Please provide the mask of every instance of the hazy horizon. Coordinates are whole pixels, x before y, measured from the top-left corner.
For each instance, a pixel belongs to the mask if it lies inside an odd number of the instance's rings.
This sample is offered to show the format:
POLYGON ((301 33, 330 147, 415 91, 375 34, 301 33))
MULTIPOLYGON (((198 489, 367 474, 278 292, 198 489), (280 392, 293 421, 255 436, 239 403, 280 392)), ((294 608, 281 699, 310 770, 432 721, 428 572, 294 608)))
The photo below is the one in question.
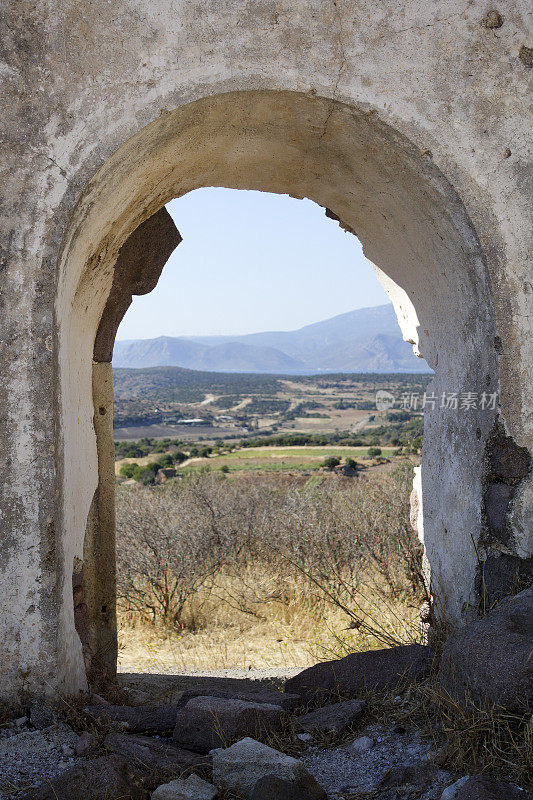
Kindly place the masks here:
POLYGON ((325 210, 313 202, 270 193, 219 188, 198 189, 170 202, 167 207, 183 239, 168 261, 157 287, 149 294, 135 298, 117 332, 117 341, 168 337, 215 336, 237 336, 266 331, 290 331, 358 309, 387 304, 389 299, 364 255, 359 240, 341 229, 336 221, 326 218, 325 210))
POLYGON ((393 305, 389 300, 385 303, 380 303, 375 305, 358 308, 328 317, 324 319, 319 319, 315 320, 297 328, 285 329, 277 329, 250 331, 243 333, 234 333, 228 334, 224 333, 216 334, 205 334, 201 333, 193 334, 184 334, 172 336, 168 334, 161 334, 157 336, 143 337, 133 337, 130 339, 120 339, 117 337, 116 341, 124 342, 163 338, 180 338, 187 339, 206 338, 210 336, 217 337, 226 337, 230 336, 238 338, 259 333, 290 333, 295 332, 311 325, 320 323, 344 314, 349 314, 355 311, 361 311, 367 309, 378 308, 385 305, 393 305))

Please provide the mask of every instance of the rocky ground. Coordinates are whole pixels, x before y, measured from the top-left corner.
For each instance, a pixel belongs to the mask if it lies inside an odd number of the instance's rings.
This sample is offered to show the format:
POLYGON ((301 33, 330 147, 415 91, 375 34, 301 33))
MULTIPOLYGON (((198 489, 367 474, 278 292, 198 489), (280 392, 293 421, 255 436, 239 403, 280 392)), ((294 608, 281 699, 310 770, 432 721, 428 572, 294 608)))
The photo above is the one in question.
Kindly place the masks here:
MULTIPOLYGON (((323 692, 328 683, 327 669, 322 664, 284 682, 279 674, 272 677, 210 674, 178 675, 122 675, 112 703, 97 695, 88 698, 85 706, 58 709, 36 704, 21 718, 5 721, 0 730, 0 799, 5 800, 145 800, 225 800, 241 797, 259 800, 353 800, 366 799, 398 800, 527 800, 527 792, 489 778, 487 784, 439 767, 439 747, 417 724, 398 722, 409 699, 408 683, 403 683, 391 694, 391 674, 410 663, 413 681, 425 670, 425 649, 417 647, 404 655, 399 647, 393 664, 388 656, 367 659, 367 676, 381 685, 372 687, 391 697, 389 717, 377 720, 362 697, 339 698, 323 692), (316 677, 315 696, 309 696, 316 677)), ((352 656, 348 673, 351 681, 358 680, 352 656)))
POLYGON ((532 783, 533 765, 533 674, 531 667, 533 632, 533 587, 505 599, 483 617, 450 633, 438 658, 438 649, 416 644, 350 654, 343 659, 319 663, 289 677, 230 673, 178 675, 123 674, 100 695, 94 693, 78 700, 34 701, 22 713, 0 716, 0 800, 233 800, 531 800, 530 794, 516 782, 532 783), (474 765, 473 775, 464 774, 474 765))

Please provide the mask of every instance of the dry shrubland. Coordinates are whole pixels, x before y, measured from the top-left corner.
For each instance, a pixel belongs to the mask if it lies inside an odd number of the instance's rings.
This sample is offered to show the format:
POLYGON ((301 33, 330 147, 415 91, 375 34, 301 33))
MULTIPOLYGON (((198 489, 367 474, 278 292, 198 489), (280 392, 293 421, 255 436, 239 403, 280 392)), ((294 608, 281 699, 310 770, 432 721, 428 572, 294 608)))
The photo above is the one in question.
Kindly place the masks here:
POLYGON ((355 479, 329 478, 320 485, 299 486, 267 477, 226 477, 219 473, 196 474, 160 487, 118 487, 117 492, 117 546, 119 613, 123 664, 130 667, 135 660, 158 667, 302 666, 311 658, 340 655, 349 651, 412 640, 418 635, 417 610, 425 597, 420 545, 409 523, 409 497, 413 465, 407 461, 391 472, 355 479))

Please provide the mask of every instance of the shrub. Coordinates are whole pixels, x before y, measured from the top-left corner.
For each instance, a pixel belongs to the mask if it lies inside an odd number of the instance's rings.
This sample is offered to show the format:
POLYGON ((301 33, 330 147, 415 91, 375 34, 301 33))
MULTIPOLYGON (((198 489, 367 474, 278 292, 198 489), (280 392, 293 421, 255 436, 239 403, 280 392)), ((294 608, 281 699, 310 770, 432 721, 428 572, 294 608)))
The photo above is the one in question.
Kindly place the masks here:
POLYGON ((135 473, 139 468, 138 464, 134 462, 130 462, 122 465, 119 470, 119 474, 124 477, 129 479, 134 477, 135 473))
POLYGON ((169 467, 173 466, 175 459, 171 454, 165 454, 158 458, 156 464, 161 468, 169 467))
POLYGON ((337 457, 329 457, 325 459, 323 463, 323 467, 329 470, 331 470, 335 469, 335 467, 339 466, 341 462, 339 458, 337 457))
POLYGON ((381 456, 382 452, 381 448, 379 447, 369 447, 368 450, 368 456, 373 457, 377 456, 381 456))
POLYGON ((133 610, 154 622, 158 620, 169 626, 180 628, 184 604, 218 569, 221 553, 221 536, 207 509, 198 508, 198 514, 190 514, 197 502, 195 483, 189 480, 187 487, 175 489, 125 488, 117 491, 117 552, 118 596, 127 610, 133 610))
POLYGON ((146 486, 150 485, 154 483, 157 472, 159 468, 159 465, 154 463, 150 463, 143 467, 139 467, 135 472, 133 476, 136 480, 146 486))

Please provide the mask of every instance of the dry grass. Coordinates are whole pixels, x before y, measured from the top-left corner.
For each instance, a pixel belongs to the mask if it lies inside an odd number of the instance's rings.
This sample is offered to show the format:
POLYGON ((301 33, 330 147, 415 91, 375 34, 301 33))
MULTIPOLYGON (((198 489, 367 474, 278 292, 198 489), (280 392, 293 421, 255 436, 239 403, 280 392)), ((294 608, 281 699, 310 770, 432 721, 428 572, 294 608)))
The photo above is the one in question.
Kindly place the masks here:
POLYGON ((529 713, 515 714, 503 711, 490 704, 481 705, 471 704, 466 708, 460 705, 441 688, 437 679, 432 679, 419 688, 420 701, 424 709, 426 726, 431 734, 442 746, 438 760, 441 766, 451 766, 459 773, 489 772, 515 781, 519 785, 533 790, 533 716, 529 713))
POLYGON ((353 620, 354 606, 349 609, 351 614, 318 593, 311 593, 303 581, 285 591, 284 602, 274 599, 265 602, 242 604, 242 586, 279 584, 279 576, 255 575, 250 571, 239 578, 221 574, 207 591, 196 593, 188 602, 183 614, 183 625, 179 630, 160 624, 151 624, 138 613, 119 608, 119 670, 124 671, 151 672, 219 670, 228 669, 303 668, 324 659, 339 657, 348 653, 383 645, 370 631, 374 626, 380 634, 386 633, 400 641, 414 640, 418 631, 416 610, 404 600, 399 599, 385 603, 382 596, 371 595, 371 586, 366 600, 361 598, 357 613, 364 619, 369 630, 356 625, 353 620))
POLYGON ((533 718, 530 713, 510 713, 489 704, 481 705, 471 704, 465 708, 458 703, 443 690, 439 683, 438 674, 435 669, 425 680, 408 685, 400 692, 401 700, 398 704, 398 692, 369 692, 365 697, 368 707, 367 720, 421 729, 437 743, 438 751, 435 760, 440 767, 451 770, 459 775, 481 773, 494 775, 529 790, 533 790, 533 718))
POLYGON ((195 618, 194 629, 183 628, 177 631, 162 625, 151 625, 133 612, 119 612, 119 667, 122 671, 181 672, 208 670, 278 668, 300 668, 310 665, 313 660, 311 645, 315 637, 314 620, 295 601, 281 608, 272 605, 261 619, 239 611, 217 597, 225 597, 221 589, 220 594, 207 596, 197 595, 190 604, 190 615, 195 618))

